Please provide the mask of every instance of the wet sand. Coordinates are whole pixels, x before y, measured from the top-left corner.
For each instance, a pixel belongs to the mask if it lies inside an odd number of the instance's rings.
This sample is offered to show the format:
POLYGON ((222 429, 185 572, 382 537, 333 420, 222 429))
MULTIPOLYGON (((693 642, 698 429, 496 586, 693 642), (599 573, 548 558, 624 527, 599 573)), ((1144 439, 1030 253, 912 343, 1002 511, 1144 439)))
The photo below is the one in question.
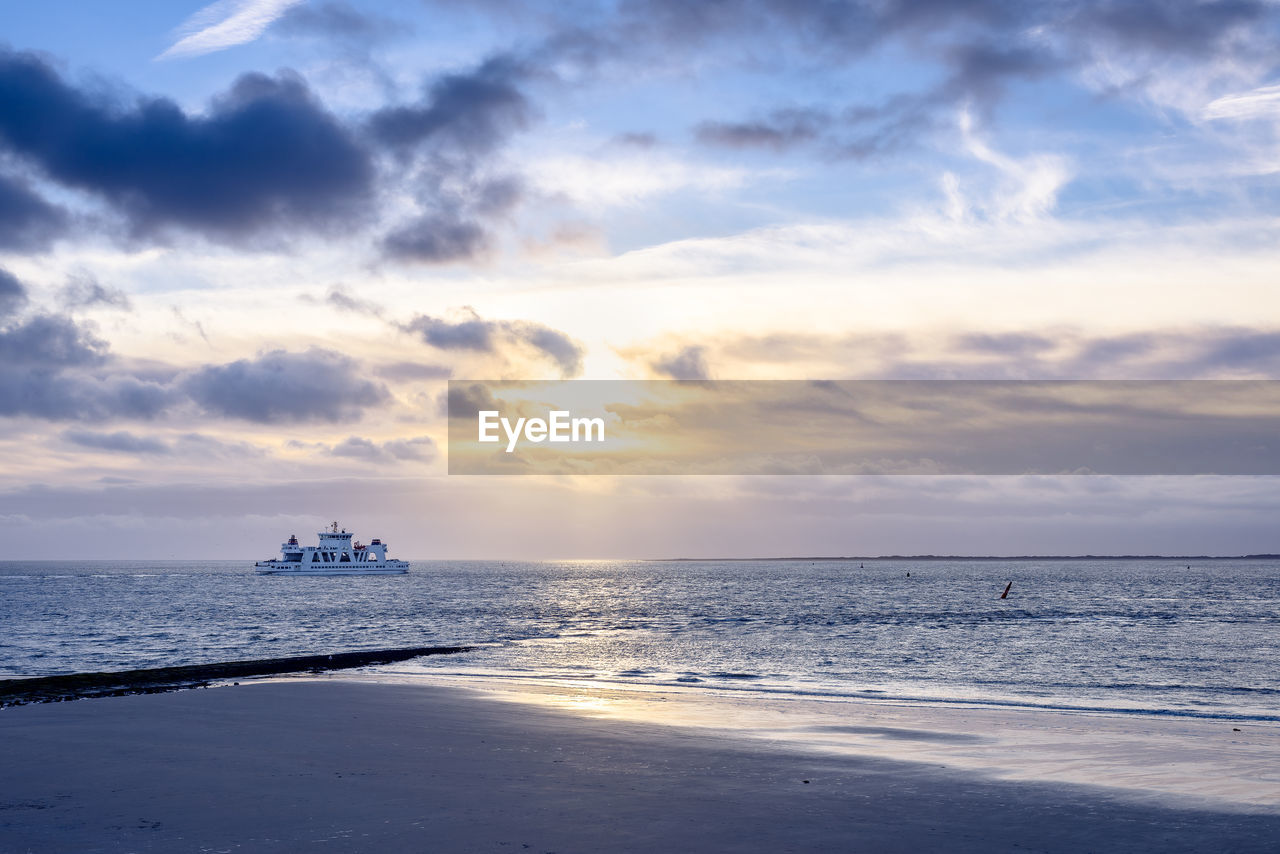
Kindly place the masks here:
MULTIPOLYGON (((976 770, 874 756, 818 751, 713 729, 590 716, 524 703, 500 702, 465 688, 330 678, 256 683, 188 691, 25 706, 0 711, 5 774, 0 775, 0 851, 248 851, 633 852, 704 851, 1268 851, 1280 843, 1280 810, 1136 789, 1003 779, 976 770)), ((910 726, 889 728, 885 713, 865 725, 909 734, 910 726)))

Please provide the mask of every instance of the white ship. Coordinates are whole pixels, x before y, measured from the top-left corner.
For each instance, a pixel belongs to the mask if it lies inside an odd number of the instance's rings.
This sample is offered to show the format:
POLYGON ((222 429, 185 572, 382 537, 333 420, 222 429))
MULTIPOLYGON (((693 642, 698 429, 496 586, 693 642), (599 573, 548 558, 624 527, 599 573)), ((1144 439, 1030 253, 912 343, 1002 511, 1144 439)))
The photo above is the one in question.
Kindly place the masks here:
POLYGON ((319 546, 301 546, 294 534, 281 547, 281 558, 260 561, 255 564, 257 574, 310 576, 406 574, 409 562, 386 557, 386 545, 379 539, 373 539, 367 546, 351 540, 353 535, 339 528, 335 520, 329 530, 319 532, 319 546))

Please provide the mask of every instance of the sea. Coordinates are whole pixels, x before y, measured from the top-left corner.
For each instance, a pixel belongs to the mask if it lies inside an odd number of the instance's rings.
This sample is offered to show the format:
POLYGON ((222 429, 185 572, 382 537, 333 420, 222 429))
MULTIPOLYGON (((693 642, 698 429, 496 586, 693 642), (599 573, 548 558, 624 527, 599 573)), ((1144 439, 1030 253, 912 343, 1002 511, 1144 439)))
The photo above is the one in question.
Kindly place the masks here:
POLYGON ((405 576, 291 578, 255 575, 248 561, 0 561, 0 678, 117 670, 413 646, 471 645, 468 653, 421 658, 394 666, 398 672, 660 686, 778 695, 904 700, 922 703, 1045 708, 1280 722, 1280 561, 1179 559, 1075 560, 812 560, 751 561, 416 561, 405 576))

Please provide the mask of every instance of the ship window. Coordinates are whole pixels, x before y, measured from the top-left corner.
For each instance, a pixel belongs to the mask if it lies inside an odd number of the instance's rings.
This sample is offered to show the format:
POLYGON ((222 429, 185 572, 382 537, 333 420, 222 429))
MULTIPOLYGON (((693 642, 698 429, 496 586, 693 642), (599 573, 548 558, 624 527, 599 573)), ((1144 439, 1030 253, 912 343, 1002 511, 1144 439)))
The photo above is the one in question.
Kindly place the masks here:
POLYGON ((318 551, 317 553, 313 553, 312 562, 318 562, 320 559, 318 551))
POLYGON ((340 562, 351 562, 348 554, 344 552, 341 557, 340 562))
POLYGON ((367 556, 369 560, 375 561, 379 558, 378 557, 376 553, 371 553, 367 556))

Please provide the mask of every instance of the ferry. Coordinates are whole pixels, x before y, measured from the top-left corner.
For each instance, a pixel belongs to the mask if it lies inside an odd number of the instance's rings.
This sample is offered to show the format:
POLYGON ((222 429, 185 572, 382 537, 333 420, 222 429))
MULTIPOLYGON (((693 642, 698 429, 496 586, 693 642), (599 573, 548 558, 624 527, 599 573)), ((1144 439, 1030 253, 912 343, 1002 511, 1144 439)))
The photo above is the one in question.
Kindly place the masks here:
POLYGON ((336 520, 327 531, 318 532, 319 545, 302 547, 294 534, 281 547, 281 558, 260 561, 255 564, 256 572, 262 575, 317 576, 360 575, 390 575, 407 573, 410 564, 405 561, 386 557, 386 544, 375 538, 367 546, 353 540, 353 534, 340 529, 336 520))

